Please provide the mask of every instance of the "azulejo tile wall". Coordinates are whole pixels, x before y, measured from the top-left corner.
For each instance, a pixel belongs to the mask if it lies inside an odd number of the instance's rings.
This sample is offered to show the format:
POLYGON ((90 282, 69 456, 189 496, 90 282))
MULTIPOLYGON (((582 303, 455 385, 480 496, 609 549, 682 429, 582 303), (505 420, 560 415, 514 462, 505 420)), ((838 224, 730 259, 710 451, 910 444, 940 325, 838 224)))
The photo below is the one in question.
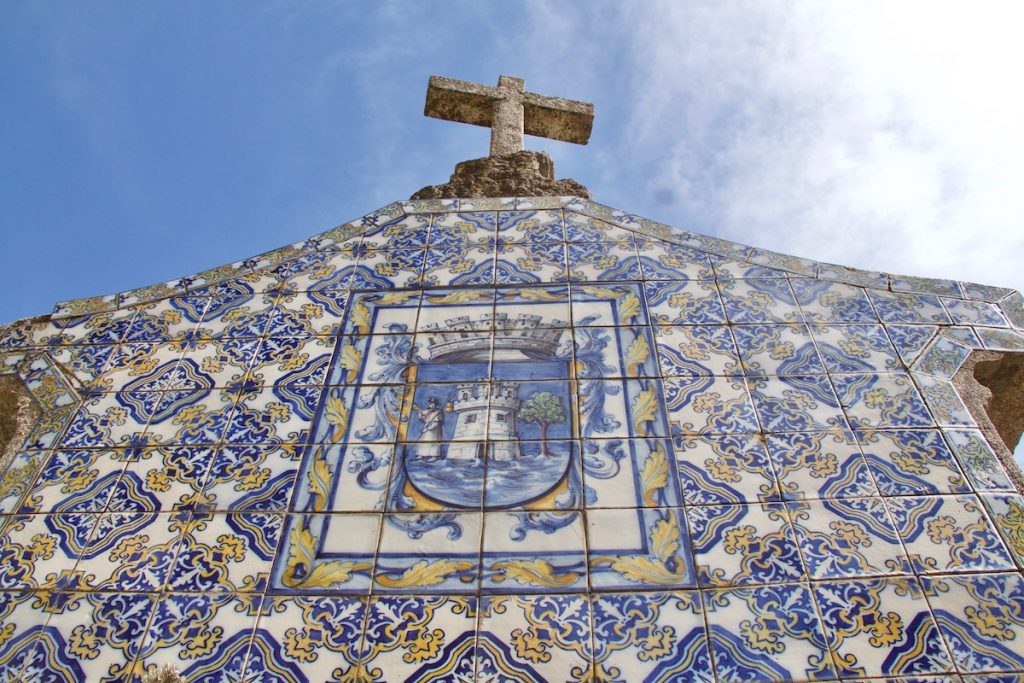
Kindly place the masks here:
POLYGON ((18 373, 44 409, 42 417, 0 483, 0 666, 4 680, 139 680, 148 668, 173 662, 189 681, 807 681, 1020 681, 1024 671, 1024 504, 949 381, 971 349, 1024 349, 1024 307, 1019 293, 967 283, 898 277, 820 264, 681 231, 572 197, 406 202, 256 259, 140 290, 58 305, 53 315, 0 327, 0 373, 18 373))

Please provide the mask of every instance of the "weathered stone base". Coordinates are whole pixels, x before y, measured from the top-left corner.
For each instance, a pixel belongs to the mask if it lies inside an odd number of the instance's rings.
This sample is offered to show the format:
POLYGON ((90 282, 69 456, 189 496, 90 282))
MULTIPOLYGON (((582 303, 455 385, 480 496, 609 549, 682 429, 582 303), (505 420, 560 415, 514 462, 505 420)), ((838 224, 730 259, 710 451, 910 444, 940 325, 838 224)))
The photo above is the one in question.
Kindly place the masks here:
POLYGON ((541 196, 575 196, 589 199, 591 195, 585 186, 572 179, 556 180, 554 176, 554 162, 545 152, 520 151, 509 155, 486 157, 458 163, 448 183, 425 187, 412 195, 411 199, 430 199, 488 197, 541 196))
POLYGON ((1024 495, 1024 472, 1017 466, 1011 449, 1019 440, 1024 429, 1024 353, 1017 353, 976 350, 969 355, 953 379, 953 383, 969 411, 1004 466, 1010 478, 1020 492, 1024 495))

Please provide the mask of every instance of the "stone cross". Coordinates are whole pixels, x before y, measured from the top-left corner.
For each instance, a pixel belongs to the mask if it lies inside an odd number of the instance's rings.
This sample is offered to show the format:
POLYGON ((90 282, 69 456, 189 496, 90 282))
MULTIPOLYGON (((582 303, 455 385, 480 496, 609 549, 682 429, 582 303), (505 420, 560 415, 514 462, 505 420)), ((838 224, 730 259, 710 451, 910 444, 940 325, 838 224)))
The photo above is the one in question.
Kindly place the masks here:
POLYGON ((589 103, 541 95, 524 91, 524 79, 501 75, 496 87, 436 76, 430 76, 424 114, 430 117, 482 126, 491 128, 490 156, 508 155, 523 150, 523 133, 579 144, 587 144, 592 128, 595 107, 589 103))

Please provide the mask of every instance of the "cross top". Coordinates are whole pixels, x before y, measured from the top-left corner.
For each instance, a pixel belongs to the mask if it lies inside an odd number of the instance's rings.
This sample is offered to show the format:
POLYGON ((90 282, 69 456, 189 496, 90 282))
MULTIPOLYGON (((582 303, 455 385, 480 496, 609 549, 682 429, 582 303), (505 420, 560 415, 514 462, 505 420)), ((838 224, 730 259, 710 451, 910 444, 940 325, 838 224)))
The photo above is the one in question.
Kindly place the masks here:
POLYGON ((579 144, 588 143, 593 123, 594 107, 589 103, 542 95, 524 91, 524 79, 501 75, 496 87, 436 76, 430 76, 424 114, 429 117, 491 127, 490 156, 502 156, 523 150, 523 133, 579 144))

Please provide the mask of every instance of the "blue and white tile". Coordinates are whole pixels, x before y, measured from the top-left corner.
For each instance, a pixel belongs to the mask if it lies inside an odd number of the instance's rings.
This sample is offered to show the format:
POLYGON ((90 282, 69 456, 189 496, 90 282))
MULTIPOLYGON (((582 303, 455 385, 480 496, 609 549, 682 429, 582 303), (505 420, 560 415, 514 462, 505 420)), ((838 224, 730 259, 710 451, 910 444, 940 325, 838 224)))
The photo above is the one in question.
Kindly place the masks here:
POLYGON ((268 597, 263 603, 246 661, 245 675, 241 680, 259 680, 288 682, 311 681, 327 681, 333 676, 357 676, 363 632, 367 612, 366 599, 357 597, 315 596, 268 597))
POLYGON ((566 211, 564 215, 567 242, 573 243, 617 243, 628 246, 635 246, 635 237, 634 233, 602 220, 571 211, 566 211))
POLYGON ((666 377, 708 376, 715 375, 725 376, 742 374, 735 342, 730 327, 723 325, 697 325, 693 326, 659 325, 654 328, 658 357, 662 375, 666 377))
POLYGON ((791 278, 791 286, 805 318, 808 322, 821 323, 870 323, 877 322, 878 318, 867 297, 864 288, 815 278, 791 278))
POLYGON ((584 523, 582 514, 576 511, 502 512, 485 512, 484 519, 482 574, 482 591, 489 593, 517 593, 583 591, 587 590, 587 568, 584 523))
POLYGON ((468 246, 451 245, 440 247, 434 247, 428 250, 423 268, 423 284, 427 286, 471 285, 489 285, 494 283, 494 249, 490 246, 468 246))
POLYGON ((940 427, 976 427, 977 425, 952 382, 931 376, 913 373, 913 379, 932 416, 940 427))
MULTIPOLYGON (((281 535, 280 547, 271 577, 271 591, 300 594, 307 593, 367 594, 370 590, 375 557, 381 532, 382 515, 378 513, 346 513, 342 514, 293 514, 287 516, 281 535)), ((315 500, 305 509, 317 509, 319 501, 315 500)))
POLYGON ((702 592, 717 681, 776 681, 834 679, 835 674, 827 643, 811 591, 806 584, 792 583, 775 585, 719 589, 702 592))
POLYGON ((478 639, 477 680, 553 681, 558 680, 592 680, 591 669, 592 664, 591 607, 586 597, 573 595, 531 596, 482 597, 478 639))
POLYGON ((921 295, 908 293, 888 292, 872 289, 868 291, 875 309, 883 323, 910 323, 927 324, 931 323, 950 324, 951 320, 943 307, 938 297, 930 295, 921 295))
POLYGON ((251 512, 225 514, 197 513, 192 516, 180 543, 174 564, 168 576, 167 587, 170 591, 207 593, 218 592, 244 593, 263 592, 267 588, 272 565, 281 535, 283 517, 279 514, 251 512))
POLYGON ((877 489, 853 434, 849 432, 802 432, 798 433, 768 435, 767 446, 782 495, 787 500, 826 498, 846 498, 879 495, 877 489))
POLYGON ((720 325, 726 323, 725 313, 718 289, 713 282, 701 281, 682 281, 678 282, 648 282, 644 284, 647 307, 653 321, 663 325, 674 325, 679 324, 720 325))
POLYGON ((631 244, 625 245, 612 242, 570 242, 567 246, 568 279, 572 282, 635 281, 643 278, 636 250, 631 244))
POLYGON ((479 512, 435 513, 429 512, 385 515, 374 570, 374 593, 450 594, 478 592, 483 524, 483 515, 479 512))
POLYGON ((571 293, 572 323, 577 327, 632 325, 648 323, 648 310, 639 284, 611 283, 606 285, 573 285, 571 293))
POLYGON ((872 475, 882 495, 895 496, 970 492, 971 488, 940 431, 936 430, 869 430, 856 433, 872 475))
MULTIPOLYGON (((724 256, 710 255, 710 259, 713 265, 717 280, 724 283, 734 281, 738 279, 780 279, 787 278, 789 273, 783 270, 752 262, 724 256)), ((748 255, 751 249, 747 247, 741 247, 736 255, 748 255)), ((740 245, 730 244, 734 247, 740 245)), ((707 251, 714 251, 712 248, 707 251)))
POLYGON ((942 298, 942 303, 954 324, 1000 327, 1008 327, 1009 324, 996 305, 982 301, 946 298, 942 298))
POLYGON ((975 430, 952 429, 944 431, 963 471, 976 491, 1014 491, 1015 487, 1008 477, 1005 470, 986 440, 982 432, 975 430))
POLYGON ((745 382, 741 378, 721 377, 683 377, 663 380, 663 387, 672 435, 725 434, 750 433, 758 432, 759 427, 745 382))
POLYGON ((131 680, 132 667, 139 652, 155 607, 156 595, 140 593, 93 593, 52 593, 48 607, 53 612, 48 623, 49 637, 38 639, 31 658, 22 674, 25 681, 97 681, 110 682, 131 680))
POLYGON ((905 369, 890 341, 882 325, 814 325, 810 328, 820 353, 829 372, 846 373, 873 372, 880 370, 896 371, 905 369))
POLYGON ((186 680, 210 680, 214 675, 228 679, 241 679, 246 653, 259 613, 260 596, 236 595, 224 593, 184 594, 172 593, 160 597, 135 664, 136 675, 132 680, 140 680, 140 674, 153 671, 165 663, 173 663, 186 680))
POLYGON ((691 436, 675 437, 674 453, 682 494, 687 505, 747 503, 778 501, 780 497, 777 481, 763 440, 752 434, 731 434, 727 435, 691 436))
POLYGON ((912 365, 917 358, 935 336, 939 327, 932 325, 908 325, 886 324, 885 329, 904 364, 908 366, 912 365))
POLYGON ((673 448, 669 440, 665 439, 585 440, 581 446, 585 459, 583 470, 583 481, 586 488, 587 508, 617 508, 670 507, 682 505, 676 477, 672 475, 673 463, 673 448), (596 465, 598 453, 608 453, 599 461, 615 463, 613 467, 600 467, 596 465))
POLYGON ((76 569, 91 585, 100 590, 131 592, 158 591, 164 587, 175 558, 190 516, 188 512, 165 513, 114 512, 105 514, 97 520, 94 531, 76 569))
MULTIPOLYGON (((0 627, 6 635, 0 646, 0 674, 6 682, 27 680, 19 675, 27 666, 31 675, 41 675, 40 665, 45 663, 45 656, 52 647, 54 636, 61 636, 45 629, 52 607, 45 595, 27 591, 0 592, 0 627), (43 643, 36 643, 41 634, 43 643), (39 655, 33 655, 38 646, 39 655)), ((73 675, 84 675, 75 670, 75 663, 66 663, 56 659, 54 668, 64 670, 51 672, 51 676, 63 675, 66 679, 73 675)))
POLYGON ((764 278, 762 279, 739 279, 720 283, 721 297, 730 323, 750 323, 799 322, 803 321, 803 316, 793 294, 788 279, 764 278))
POLYGON ((469 247, 488 243, 492 241, 497 232, 497 213, 489 210, 479 212, 449 213, 440 213, 435 215, 431 225, 429 240, 430 247, 445 246, 469 247))
POLYGON ((934 420, 914 384, 909 374, 889 373, 885 374, 832 374, 831 378, 845 413, 854 429, 900 428, 907 427, 929 427, 935 425, 934 420))
POLYGON ((1014 569, 1014 563, 976 495, 936 496, 892 497, 884 499, 916 572, 927 574, 934 573, 1014 569))
POLYGON ((609 593, 596 596, 592 601, 593 618, 594 680, 639 680, 660 681, 683 680, 699 683, 715 683, 700 595, 696 590, 652 593, 609 593))
POLYGON ((498 216, 498 231, 497 236, 499 241, 516 244, 533 243, 553 243, 565 241, 565 234, 563 217, 561 209, 540 209, 533 211, 499 211, 498 216))
POLYGON ((930 610, 924 593, 914 577, 892 577, 816 583, 814 590, 831 651, 839 674, 843 677, 865 677, 943 673, 953 670, 952 662, 930 610))
POLYGON ((393 329, 397 332, 408 332, 416 329, 417 318, 420 304, 420 291, 402 291, 400 292, 387 292, 353 293, 348 305, 346 320, 341 330, 342 334, 370 334, 393 329))
POLYGON ((809 331, 806 325, 735 325, 733 331, 745 374, 749 376, 774 375, 803 375, 824 374, 825 370, 809 331))
POLYGON ((975 341, 969 345, 965 344, 959 339, 952 339, 940 332, 940 336, 933 340, 912 365, 911 369, 916 373, 930 375, 945 379, 951 379, 960 368, 971 352, 978 345, 975 341))
POLYGON ((881 498, 848 498, 791 502, 787 505, 800 547, 800 551, 811 579, 832 579, 879 576, 912 573, 911 566, 887 509, 881 498))
POLYGON ((408 249, 426 246, 428 234, 433 216, 429 214, 419 214, 417 215, 402 215, 383 221, 371 227, 362 234, 361 245, 372 248, 404 248, 408 249))
POLYGON ((706 254, 699 251, 660 240, 648 238, 637 239, 637 247, 644 279, 649 280, 714 280, 714 271, 706 254))
POLYGON ((963 673, 990 672, 1019 672, 1024 669, 1024 578, 1018 572, 994 574, 967 574, 934 578, 924 577, 922 582, 936 620, 959 671, 963 673))
POLYGON ((0 475, 0 515, 21 510, 26 511, 53 510, 75 492, 71 487, 81 490, 89 487, 93 476, 85 473, 87 466, 83 461, 88 461, 94 450, 56 451, 44 451, 31 450, 17 452, 0 475), (75 453, 67 458, 82 462, 77 468, 65 471, 63 464, 57 461, 50 469, 46 468, 58 453, 75 453), (63 479, 66 475, 75 482, 69 485, 63 479))
POLYGON ((827 375, 786 375, 784 376, 749 378, 750 394, 762 426, 766 431, 780 432, 845 429, 847 424, 827 375))
POLYGON ((123 465, 123 470, 110 496, 109 510, 121 512, 147 512, 192 509, 205 503, 201 494, 217 448, 213 446, 164 446, 142 449, 123 465))
POLYGON ((991 521, 999 533, 1008 550, 1017 562, 1018 567, 1024 569, 1024 496, 1016 493, 987 493, 980 496, 989 514, 991 521))
POLYGON ((697 586, 697 576, 692 555, 685 511, 680 508, 596 509, 587 511, 587 544, 591 587, 593 591, 645 588, 650 589, 687 588, 697 586))
POLYGON ((168 393, 158 405, 158 412, 147 426, 143 443, 151 445, 159 444, 170 445, 205 445, 219 443, 227 428, 235 406, 235 393, 230 390, 211 390, 172 394, 168 393))
POLYGON ((688 507, 687 512, 699 582, 703 586, 727 586, 780 583, 804 579, 806 572, 786 507, 781 503, 761 503, 757 504, 719 505, 688 507))
POLYGON ((239 401, 232 415, 224 436, 227 442, 235 444, 256 444, 260 443, 277 444, 303 443, 309 440, 312 416, 295 408, 290 401, 284 401, 277 393, 276 389, 263 389, 239 401))
POLYGON ((407 680, 450 672, 455 680, 473 680, 476 666, 480 656, 476 643, 479 599, 475 597, 415 596, 396 596, 377 596, 369 601, 365 632, 359 655, 359 664, 348 673, 352 680, 371 680, 378 677, 370 672, 387 672, 387 676, 395 680, 407 680))
POLYGON ((567 270, 565 245, 561 243, 526 243, 499 247, 495 263, 495 284, 533 284, 563 282, 567 280, 567 270))

